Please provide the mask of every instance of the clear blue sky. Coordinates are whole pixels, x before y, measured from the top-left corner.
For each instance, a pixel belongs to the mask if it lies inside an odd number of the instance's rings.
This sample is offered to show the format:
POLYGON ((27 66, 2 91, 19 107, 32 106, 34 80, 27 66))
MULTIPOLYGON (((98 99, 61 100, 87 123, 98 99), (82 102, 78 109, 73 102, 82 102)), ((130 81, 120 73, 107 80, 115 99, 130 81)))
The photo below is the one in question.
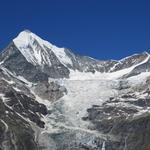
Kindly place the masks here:
POLYGON ((135 53, 139 53, 146 50, 149 50, 150 46, 150 0, 0 0, 0 50, 7 46, 10 41, 21 31, 25 29, 28 29, 54 44, 61 47, 66 47, 71 49, 75 52, 84 55, 89 55, 89 56, 101 59, 118 59, 135 53))

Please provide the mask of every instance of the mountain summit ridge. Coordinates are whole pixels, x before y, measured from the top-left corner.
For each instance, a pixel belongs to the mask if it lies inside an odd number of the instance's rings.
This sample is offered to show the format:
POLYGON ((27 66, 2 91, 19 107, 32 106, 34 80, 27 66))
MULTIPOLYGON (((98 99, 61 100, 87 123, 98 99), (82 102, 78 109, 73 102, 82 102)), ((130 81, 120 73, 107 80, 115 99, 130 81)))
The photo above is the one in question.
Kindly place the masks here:
POLYGON ((66 67, 70 70, 70 69, 88 72, 96 72, 94 71, 103 72, 111 72, 130 67, 144 60, 149 54, 148 52, 144 52, 140 54, 136 54, 129 56, 117 61, 109 60, 111 61, 103 61, 84 56, 81 57, 78 55, 73 54, 72 52, 67 49, 63 48, 59 48, 50 43, 49 42, 42 39, 38 36, 30 31, 26 30, 23 31, 19 33, 19 34, 13 41, 18 49, 25 56, 28 61, 36 66, 37 65, 46 65, 50 66, 52 65, 51 60, 48 55, 50 51, 52 51, 61 63, 63 65, 66 67), (129 64, 125 63, 127 62, 131 63, 129 64))
MULTIPOLYGON (((40 39, 40 41, 45 41, 45 43, 50 44, 48 45, 54 46, 58 48, 63 48, 65 47, 60 47, 56 46, 50 42, 41 38, 39 37, 41 36, 39 36, 31 31, 32 30, 26 29, 22 31, 13 39, 14 43, 16 43, 14 42, 19 40, 20 41, 21 34, 22 36, 25 35, 29 37, 30 35, 34 37, 35 39, 37 39, 35 38, 40 39)), ((115 60, 117 59, 111 59, 115 61, 120 61, 126 58, 131 57, 135 55, 145 54, 149 55, 149 54, 148 50, 144 50, 144 51, 140 53, 136 53, 128 56, 126 56, 120 59, 115 60)), ((90 57, 93 59, 100 60, 100 58, 98 59, 90 57)), ((23 42, 25 42, 24 40, 23 42)))

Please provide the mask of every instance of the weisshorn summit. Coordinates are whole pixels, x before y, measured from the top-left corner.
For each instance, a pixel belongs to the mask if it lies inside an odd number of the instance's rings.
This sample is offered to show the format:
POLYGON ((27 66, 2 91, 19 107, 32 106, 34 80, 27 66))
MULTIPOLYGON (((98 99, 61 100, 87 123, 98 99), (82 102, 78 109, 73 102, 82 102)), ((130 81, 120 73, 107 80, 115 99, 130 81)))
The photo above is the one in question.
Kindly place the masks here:
POLYGON ((112 60, 104 61, 97 60, 90 57, 77 55, 65 48, 59 48, 46 41, 29 31, 22 31, 0 54, 0 150, 150 150, 150 62, 150 55, 147 51, 140 54, 136 54, 117 61, 112 60))

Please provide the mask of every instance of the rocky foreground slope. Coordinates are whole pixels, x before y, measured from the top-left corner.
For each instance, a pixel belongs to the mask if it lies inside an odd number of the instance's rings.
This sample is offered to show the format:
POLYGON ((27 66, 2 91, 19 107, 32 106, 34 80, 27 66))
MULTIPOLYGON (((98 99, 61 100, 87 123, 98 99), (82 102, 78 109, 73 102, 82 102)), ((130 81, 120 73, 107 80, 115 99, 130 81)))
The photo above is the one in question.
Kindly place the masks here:
POLYGON ((107 61, 102 61, 94 59, 90 57, 77 55, 65 48, 59 48, 46 41, 29 31, 23 31, 1 52, 0 57, 0 150, 150 150, 150 145, 149 141, 150 137, 150 55, 146 52, 130 56, 118 61, 111 60, 107 61))

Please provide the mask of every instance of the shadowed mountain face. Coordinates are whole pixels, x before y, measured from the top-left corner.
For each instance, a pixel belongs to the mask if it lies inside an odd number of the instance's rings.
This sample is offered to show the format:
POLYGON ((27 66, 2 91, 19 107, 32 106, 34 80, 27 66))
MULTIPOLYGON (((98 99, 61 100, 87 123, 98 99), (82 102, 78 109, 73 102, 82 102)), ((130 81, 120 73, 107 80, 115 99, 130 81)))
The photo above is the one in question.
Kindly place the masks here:
POLYGON ((23 31, 4 49, 0 55, 0 150, 150 150, 149 140, 150 136, 150 90, 149 86, 150 82, 150 55, 146 52, 140 54, 136 54, 117 61, 111 60, 105 61, 97 60, 87 56, 80 56, 73 53, 69 50, 65 48, 59 48, 46 41, 29 31, 23 31))

